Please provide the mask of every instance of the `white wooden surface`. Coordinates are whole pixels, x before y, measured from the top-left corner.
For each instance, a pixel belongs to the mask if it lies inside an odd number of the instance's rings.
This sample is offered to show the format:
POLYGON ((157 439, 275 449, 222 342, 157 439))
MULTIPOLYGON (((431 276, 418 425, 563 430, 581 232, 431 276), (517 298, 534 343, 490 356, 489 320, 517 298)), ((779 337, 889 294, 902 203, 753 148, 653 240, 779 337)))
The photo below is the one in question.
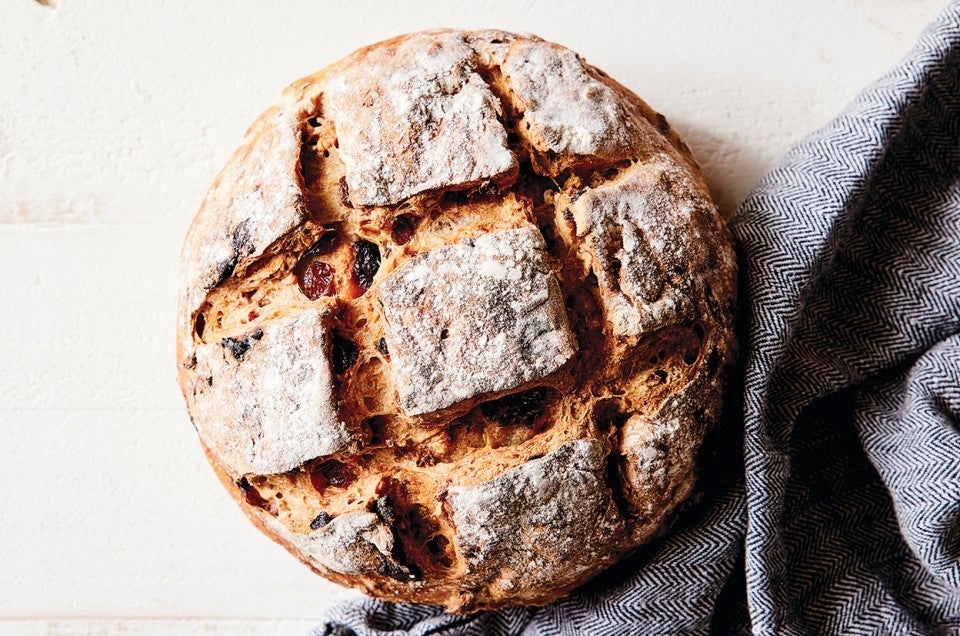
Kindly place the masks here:
POLYGON ((205 466, 175 383, 173 335, 179 244, 205 189, 255 116, 273 100, 283 86, 362 45, 403 32, 438 26, 493 27, 533 32, 576 49, 665 113, 700 158, 722 209, 729 213, 789 144, 828 120, 863 86, 899 60, 942 1, 860 0, 606 3, 606 12, 573 0, 452 2, 325 2, 57 0, 52 9, 31 0, 0 0, 0 480, 4 492, 0 524, 0 634, 302 634, 333 600, 350 594, 320 580, 251 527, 205 466))

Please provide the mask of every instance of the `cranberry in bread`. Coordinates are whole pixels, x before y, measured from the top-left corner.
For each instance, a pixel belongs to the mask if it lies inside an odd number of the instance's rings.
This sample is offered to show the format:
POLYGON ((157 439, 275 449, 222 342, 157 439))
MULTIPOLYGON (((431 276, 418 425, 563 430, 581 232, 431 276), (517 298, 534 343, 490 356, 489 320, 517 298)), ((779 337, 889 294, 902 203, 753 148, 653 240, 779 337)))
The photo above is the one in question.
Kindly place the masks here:
POLYGON ((183 247, 177 338, 179 377, 192 420, 215 472, 255 524, 319 574, 381 598, 441 605, 454 612, 548 602, 575 588, 654 536, 695 484, 698 449, 719 411, 723 381, 734 348, 735 260, 728 233, 690 152, 660 114, 572 51, 534 37, 495 31, 465 32, 442 30, 408 35, 370 46, 293 85, 258 119, 207 194, 183 247))

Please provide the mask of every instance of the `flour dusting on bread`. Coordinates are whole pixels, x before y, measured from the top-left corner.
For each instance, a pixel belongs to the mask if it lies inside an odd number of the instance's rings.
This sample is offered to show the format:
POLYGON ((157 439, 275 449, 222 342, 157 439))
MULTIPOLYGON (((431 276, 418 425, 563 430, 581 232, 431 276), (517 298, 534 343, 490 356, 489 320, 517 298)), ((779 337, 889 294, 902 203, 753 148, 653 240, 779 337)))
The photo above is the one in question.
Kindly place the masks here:
POLYGON ((545 245, 537 228, 528 226, 467 239, 458 244, 437 248, 410 260, 384 280, 379 289, 386 323, 386 341, 392 356, 392 368, 403 409, 409 415, 431 413, 479 395, 500 392, 546 376, 562 366, 576 351, 576 343, 568 325, 559 286, 545 259, 545 245))
POLYGON ((616 93, 610 88, 590 75, 579 56, 569 49, 534 40, 519 40, 510 48, 502 67, 506 82, 518 102, 518 110, 523 113, 517 129, 530 139, 538 150, 562 154, 589 155, 605 159, 622 159, 630 156, 635 136, 633 125, 616 93))
POLYGON ((351 202, 361 206, 390 205, 426 190, 457 187, 499 177, 517 169, 517 158, 506 146, 506 132, 498 119, 500 108, 499 102, 474 69, 474 52, 465 42, 462 33, 441 33, 414 36, 397 44, 368 51, 353 66, 346 68, 330 82, 327 98, 332 117, 335 121, 351 202))
POLYGON ((331 454, 344 447, 350 437, 337 414, 333 398, 325 319, 329 311, 322 309, 307 309, 283 319, 268 323, 247 333, 196 347, 195 381, 190 386, 194 400, 194 421, 205 442, 215 449, 224 465, 238 478, 246 473, 264 474, 288 471, 315 457, 331 454))

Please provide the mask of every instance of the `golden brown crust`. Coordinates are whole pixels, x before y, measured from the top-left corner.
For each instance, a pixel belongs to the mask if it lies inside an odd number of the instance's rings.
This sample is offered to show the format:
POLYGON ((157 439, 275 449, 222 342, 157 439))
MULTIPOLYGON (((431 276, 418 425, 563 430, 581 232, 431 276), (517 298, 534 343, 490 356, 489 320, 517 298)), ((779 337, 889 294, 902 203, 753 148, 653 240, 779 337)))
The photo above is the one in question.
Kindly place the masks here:
POLYGON ((689 151, 660 114, 571 51, 536 38, 497 31, 434 31, 397 38, 365 48, 286 89, 280 103, 259 118, 206 197, 184 245, 177 343, 180 382, 195 425, 218 477, 257 525, 320 575, 383 598, 443 605, 452 612, 547 602, 571 590, 651 537, 694 486, 699 443, 719 412, 723 374, 732 357, 735 262, 727 233, 689 151))

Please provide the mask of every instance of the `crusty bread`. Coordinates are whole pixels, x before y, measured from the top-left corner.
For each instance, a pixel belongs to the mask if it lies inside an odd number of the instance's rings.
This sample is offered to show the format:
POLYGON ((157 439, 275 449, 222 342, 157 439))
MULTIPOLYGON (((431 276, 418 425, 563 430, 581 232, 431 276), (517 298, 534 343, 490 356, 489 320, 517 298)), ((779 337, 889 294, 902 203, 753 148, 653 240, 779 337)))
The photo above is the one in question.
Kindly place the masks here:
POLYGON ((582 583, 653 536, 694 486, 697 454, 705 432, 718 416, 724 374, 734 347, 735 260, 726 229, 689 152, 661 115, 573 52, 537 38, 501 32, 435 31, 404 36, 366 48, 286 89, 279 103, 261 116, 213 184, 189 232, 183 250, 177 341, 179 378, 192 419, 218 476, 257 525, 324 577, 383 598, 443 605, 455 612, 551 601, 582 583))

